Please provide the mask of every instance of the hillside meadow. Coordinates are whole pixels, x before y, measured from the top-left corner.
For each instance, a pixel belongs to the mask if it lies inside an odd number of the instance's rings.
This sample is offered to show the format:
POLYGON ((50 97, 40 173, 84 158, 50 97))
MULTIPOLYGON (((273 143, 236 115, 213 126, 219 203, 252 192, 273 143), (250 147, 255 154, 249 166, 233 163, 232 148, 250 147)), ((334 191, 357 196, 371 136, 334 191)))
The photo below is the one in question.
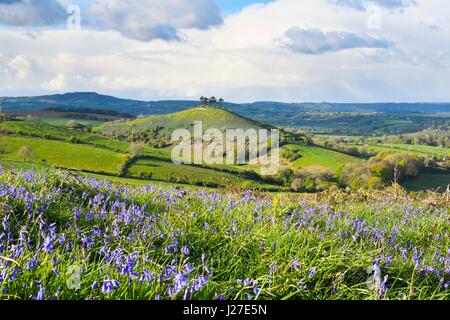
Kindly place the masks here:
POLYGON ((10 136, 6 137, 0 136, 0 148, 3 153, 1 157, 8 160, 19 161, 24 161, 52 165, 65 168, 89 171, 110 174, 118 174, 120 165, 124 162, 126 156, 115 152, 86 145, 66 143, 66 142, 48 140, 37 138, 14 137, 10 136), (22 146, 27 146, 32 150, 32 154, 24 160, 18 153, 22 146))
POLYGON ((164 299, 223 299, 236 300, 297 299, 386 299, 394 300, 449 299, 450 269, 448 202, 436 196, 411 198, 399 191, 392 190, 378 196, 373 193, 335 193, 319 197, 267 196, 247 193, 239 194, 151 186, 134 187, 83 177, 76 178, 56 170, 22 170, 0 169, 0 221, 0 295, 2 299, 164 299), (67 281, 79 281, 77 290, 67 285, 67 281))
MULTIPOLYGON (((372 144, 363 146, 369 150, 376 151, 404 152, 410 152, 421 155, 426 156, 434 155, 439 156, 446 156, 450 155, 450 148, 439 147, 435 146, 416 145, 398 144, 372 144)), ((355 147, 361 147, 360 145, 355 147)))
POLYGON ((336 171, 347 163, 352 162, 358 161, 360 159, 345 154, 334 151, 328 150, 324 148, 318 146, 300 145, 289 145, 285 147, 295 151, 299 153, 301 157, 292 163, 293 168, 298 168, 312 166, 322 166, 330 169, 336 171))

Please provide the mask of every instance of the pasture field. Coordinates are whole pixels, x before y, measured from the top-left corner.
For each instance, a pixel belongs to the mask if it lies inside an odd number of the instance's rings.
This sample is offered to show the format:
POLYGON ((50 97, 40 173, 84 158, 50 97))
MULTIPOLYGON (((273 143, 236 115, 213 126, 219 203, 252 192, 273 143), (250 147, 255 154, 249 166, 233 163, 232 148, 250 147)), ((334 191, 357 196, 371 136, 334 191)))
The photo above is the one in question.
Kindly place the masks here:
POLYGON ((336 300, 373 299, 405 300, 450 299, 449 246, 449 209, 443 200, 434 199, 432 206, 427 198, 413 198, 393 192, 381 195, 335 193, 329 198, 325 197, 314 199, 278 196, 258 197, 249 192, 242 194, 220 194, 203 190, 187 190, 154 186, 128 187, 90 178, 70 179, 56 171, 39 172, 29 170, 13 173, 0 168, 0 206, 7 209, 0 212, 1 228, 10 236, 0 238, 0 298, 5 299, 96 299, 162 300, 185 299, 269 300, 290 299, 336 300), (74 266, 79 272, 79 289, 75 290, 67 285, 74 266))
POLYGON ((250 128, 259 129, 264 126, 252 120, 245 118, 225 109, 216 107, 198 107, 191 109, 171 114, 148 116, 129 121, 116 123, 107 123, 95 129, 95 131, 108 136, 122 135, 123 136, 130 136, 140 133, 153 133, 157 139, 170 139, 173 131, 177 129, 187 129, 192 132, 195 121, 202 121, 203 126, 203 130, 214 128, 220 130, 240 128, 246 130, 250 128))
POLYGON ((369 150, 378 151, 403 152, 407 151, 408 152, 412 152, 420 155, 427 156, 433 155, 440 156, 445 156, 450 155, 450 148, 439 147, 431 146, 416 145, 398 144, 389 144, 384 145, 378 144, 376 145, 372 145, 362 146, 350 145, 356 147, 365 147, 369 150))
POLYGON ((234 186, 239 187, 244 185, 248 189, 254 188, 258 189, 263 187, 282 190, 280 186, 266 184, 256 180, 249 180, 244 177, 234 173, 222 172, 208 168, 185 165, 175 165, 169 160, 163 160, 147 157, 138 159, 128 170, 128 176, 136 178, 150 176, 152 180, 186 183, 191 185, 206 186, 214 186, 224 188, 234 186))
POLYGON ((126 155, 88 145, 74 144, 58 141, 48 140, 37 138, 32 138, 9 136, 0 136, 0 159, 19 161, 24 161, 18 154, 19 149, 24 146, 31 148, 32 154, 29 158, 25 159, 28 162, 41 164, 54 165, 65 168, 82 170, 100 173, 113 174, 118 174, 119 170, 118 168, 125 160, 126 155))
POLYGON ((302 157, 296 160, 292 164, 292 168, 298 168, 310 166, 321 166, 326 167, 332 170, 332 171, 336 171, 344 165, 349 162, 358 161, 358 158, 334 151, 329 150, 317 146, 301 145, 288 145, 287 148, 290 148, 296 151, 300 151, 302 157))
MULTIPOLYGON (((111 139, 62 127, 54 126, 38 121, 12 121, 2 123, 0 128, 10 134, 0 137, 0 159, 18 162, 23 160, 18 154, 19 148, 26 146, 32 149, 34 155, 24 160, 28 163, 44 165, 53 165, 63 168, 114 175, 119 175, 119 166, 124 163, 131 143, 115 139, 111 139), (65 142, 76 137, 77 144, 65 142)), ((141 179, 144 183, 149 180, 178 182, 185 184, 194 184, 200 186, 233 187, 261 188, 282 190, 279 186, 267 184, 253 179, 249 180, 235 173, 245 170, 250 170, 249 166, 238 166, 216 165, 211 168, 200 168, 192 166, 176 166, 171 161, 171 149, 158 149, 145 146, 142 152, 142 158, 124 173, 126 177, 141 179), (233 173, 220 172, 222 168, 233 171, 233 173)))
POLYGON ((106 122, 107 121, 99 120, 93 120, 76 118, 48 117, 42 117, 44 118, 40 118, 42 122, 52 125, 59 126, 66 126, 67 122, 70 121, 74 121, 84 126, 91 127, 99 126, 106 122))
POLYGON ((130 143, 113 139, 106 138, 92 134, 77 130, 73 130, 62 126, 53 125, 40 121, 9 121, 0 123, 0 130, 10 135, 42 138, 49 140, 55 140, 66 141, 73 137, 77 139, 79 143, 91 145, 109 149, 120 152, 125 152, 129 149, 130 143))

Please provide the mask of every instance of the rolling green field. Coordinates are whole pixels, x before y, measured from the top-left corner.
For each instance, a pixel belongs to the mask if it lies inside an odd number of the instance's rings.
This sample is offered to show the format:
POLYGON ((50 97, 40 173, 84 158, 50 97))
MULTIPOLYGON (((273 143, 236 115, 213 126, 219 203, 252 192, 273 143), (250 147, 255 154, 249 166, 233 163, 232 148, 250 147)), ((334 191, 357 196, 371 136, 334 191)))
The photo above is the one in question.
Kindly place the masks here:
MULTIPOLYGON (((0 130, 7 134, 0 137, 0 160, 21 164, 22 159, 18 154, 19 149, 24 146, 31 148, 33 155, 24 160, 28 163, 33 163, 44 167, 53 165, 58 167, 110 175, 118 175, 120 167, 126 160, 131 143, 129 142, 112 139, 81 131, 53 125, 38 121, 12 121, 0 123, 0 130), (68 143, 68 141, 76 137, 77 143, 68 143)), ((122 178, 140 179, 143 184, 153 181, 188 184, 201 186, 234 187, 281 189, 281 187, 274 185, 270 185, 252 178, 248 179, 236 173, 251 169, 247 166, 215 165, 209 168, 200 168, 192 166, 178 166, 171 162, 171 149, 158 149, 146 146, 142 151, 143 158, 127 167, 122 178), (235 173, 220 172, 223 168, 235 173)), ((256 171, 259 167, 251 167, 256 171)))
POLYGON ((8 136, 0 136, 0 159, 19 161, 23 161, 18 154, 19 149, 24 146, 30 147, 33 153, 30 159, 26 159, 27 162, 52 165, 65 168, 83 170, 101 173, 114 174, 118 174, 118 167, 124 162, 126 155, 88 145, 74 144, 58 141, 47 140, 38 138, 31 138, 8 136))
MULTIPOLYGON (((450 148, 438 147, 431 146, 413 145, 399 144, 381 145, 369 145, 365 146, 368 150, 379 151, 403 152, 406 151, 415 153, 421 155, 428 156, 433 155, 442 156, 446 156, 450 154, 450 148)), ((358 147, 362 147, 354 145, 352 146, 358 147)))
POLYGON ((0 123, 0 132, 3 132, 9 135, 42 138, 48 140, 53 140, 66 141, 73 137, 77 139, 79 143, 86 144, 109 149, 120 152, 125 152, 129 149, 130 143, 114 139, 110 139, 77 130, 73 130, 63 126, 53 125, 40 121, 9 121, 0 123))
POLYGON ((106 122, 105 121, 99 120, 95 120, 81 119, 75 118, 47 117, 42 117, 44 118, 40 118, 42 122, 52 125, 59 126, 64 126, 66 125, 68 121, 74 121, 84 126, 91 127, 99 126, 106 122))
MULTIPOLYGON (((229 128, 264 128, 262 125, 222 108, 202 107, 167 115, 152 116, 129 121, 102 124, 92 132, 82 129, 70 129, 64 126, 66 118, 49 123, 41 121, 8 121, 0 123, 0 131, 3 135, 0 139, 0 160, 20 162, 22 160, 17 153, 22 146, 29 146, 32 150, 34 155, 25 161, 44 166, 52 165, 69 169, 75 169, 98 174, 117 175, 121 174, 123 179, 141 180, 143 185, 149 181, 222 188, 229 187, 264 189, 272 191, 289 189, 289 184, 282 181, 266 183, 267 179, 249 176, 248 172, 260 173, 259 165, 215 165, 204 167, 186 166, 177 166, 171 162, 171 147, 155 148, 147 144, 138 159, 130 163, 122 172, 119 168, 130 155, 129 151, 132 143, 122 137, 105 135, 103 133, 118 130, 130 131, 157 132, 158 137, 166 138, 173 129, 180 128, 192 129, 193 121, 202 120, 205 129, 216 127, 222 130, 229 128)), ((284 167, 295 171, 307 167, 324 167, 336 172, 347 163, 359 161, 359 158, 314 145, 290 144, 283 147, 299 153, 301 157, 295 160, 282 160, 284 167)), ((403 145, 370 145, 369 149, 378 151, 411 152, 424 156, 449 154, 450 148, 403 145)), ((424 176, 403 185, 409 190, 415 190, 444 188, 449 181, 438 175, 424 176), (418 188, 422 184, 424 188, 418 188)))
MULTIPOLYGON (((239 184, 246 181, 234 174, 221 172, 209 169, 196 167, 185 165, 174 165, 172 162, 149 158, 142 158, 132 165, 128 171, 131 177, 139 177, 141 173, 151 174, 152 179, 165 181, 169 178, 175 182, 178 180, 183 181, 188 181, 192 184, 199 184, 204 183, 217 184, 223 187, 234 184, 239 184)), ((250 187, 253 185, 258 183, 254 181, 249 181, 250 184, 246 184, 250 187)))
POLYGON ((294 161, 292 165, 293 168, 298 168, 310 166, 321 166, 326 167, 334 171, 336 171, 345 164, 349 162, 358 161, 358 158, 353 157, 348 155, 333 151, 322 148, 317 146, 299 145, 288 145, 287 148, 300 151, 302 157, 294 161))
POLYGON ((193 131, 194 122, 201 120, 203 124, 203 131, 213 127, 220 130, 240 128, 245 130, 251 128, 258 129, 263 127, 261 124, 233 113, 223 108, 211 107, 200 107, 171 114, 151 116, 139 118, 135 120, 117 123, 106 123, 95 130, 98 132, 107 135, 118 135, 116 134, 129 135, 139 132, 154 132, 159 136, 171 137, 172 132, 176 129, 187 129, 193 131))

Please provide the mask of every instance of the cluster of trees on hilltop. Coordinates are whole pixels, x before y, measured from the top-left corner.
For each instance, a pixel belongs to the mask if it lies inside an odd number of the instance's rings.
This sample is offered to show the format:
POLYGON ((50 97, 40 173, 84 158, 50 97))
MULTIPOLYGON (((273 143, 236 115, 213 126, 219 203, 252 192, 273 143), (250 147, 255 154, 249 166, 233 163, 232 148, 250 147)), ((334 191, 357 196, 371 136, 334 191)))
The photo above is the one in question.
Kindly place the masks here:
POLYGON ((201 104, 205 106, 221 105, 224 101, 225 100, 221 98, 217 98, 213 96, 209 98, 204 96, 203 96, 199 99, 201 103, 201 104))

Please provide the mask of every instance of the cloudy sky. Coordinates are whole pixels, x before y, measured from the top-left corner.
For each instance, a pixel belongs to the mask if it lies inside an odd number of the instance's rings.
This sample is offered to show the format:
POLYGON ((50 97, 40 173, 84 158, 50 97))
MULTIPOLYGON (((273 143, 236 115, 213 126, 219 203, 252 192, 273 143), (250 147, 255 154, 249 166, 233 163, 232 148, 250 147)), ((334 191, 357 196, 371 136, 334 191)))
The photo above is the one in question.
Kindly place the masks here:
POLYGON ((355 102, 450 102, 450 6, 446 0, 180 0, 0 0, 0 96, 36 95, 77 91, 91 91, 123 97, 149 100, 172 99, 196 99, 201 95, 215 95, 234 102, 269 100, 292 102, 304 101, 355 102))

